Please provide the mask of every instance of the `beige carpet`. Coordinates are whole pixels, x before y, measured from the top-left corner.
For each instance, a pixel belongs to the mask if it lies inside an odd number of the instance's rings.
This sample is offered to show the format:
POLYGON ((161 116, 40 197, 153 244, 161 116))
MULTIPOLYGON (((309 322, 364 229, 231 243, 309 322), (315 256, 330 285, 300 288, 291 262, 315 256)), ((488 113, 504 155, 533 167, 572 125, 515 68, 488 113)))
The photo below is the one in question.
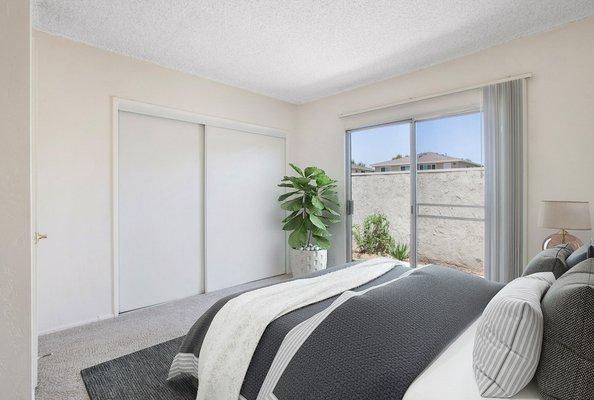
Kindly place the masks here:
POLYGON ((283 275, 211 293, 196 296, 173 302, 126 313, 115 318, 39 337, 39 384, 36 391, 36 400, 87 400, 88 396, 80 375, 82 369, 98 364, 156 344, 184 335, 201 314, 219 299, 229 294, 287 280, 289 276, 283 275))

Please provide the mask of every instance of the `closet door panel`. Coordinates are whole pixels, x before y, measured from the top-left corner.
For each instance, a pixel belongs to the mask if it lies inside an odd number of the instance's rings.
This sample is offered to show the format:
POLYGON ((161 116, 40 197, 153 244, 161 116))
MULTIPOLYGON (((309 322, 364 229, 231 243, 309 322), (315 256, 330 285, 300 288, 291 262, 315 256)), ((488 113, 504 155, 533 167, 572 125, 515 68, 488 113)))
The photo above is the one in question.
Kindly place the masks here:
POLYGON ((196 294, 203 292, 203 196, 204 174, 204 126, 196 124, 120 111, 119 116, 118 161, 118 199, 119 311, 126 311, 196 294))
POLYGON ((206 290, 211 291, 285 273, 285 234, 281 229, 281 221, 284 217, 284 212, 280 208, 276 198, 284 192, 277 186, 285 172, 285 142, 284 138, 248 133, 229 129, 207 126, 205 143, 206 151, 206 189, 205 193, 206 207, 206 290))

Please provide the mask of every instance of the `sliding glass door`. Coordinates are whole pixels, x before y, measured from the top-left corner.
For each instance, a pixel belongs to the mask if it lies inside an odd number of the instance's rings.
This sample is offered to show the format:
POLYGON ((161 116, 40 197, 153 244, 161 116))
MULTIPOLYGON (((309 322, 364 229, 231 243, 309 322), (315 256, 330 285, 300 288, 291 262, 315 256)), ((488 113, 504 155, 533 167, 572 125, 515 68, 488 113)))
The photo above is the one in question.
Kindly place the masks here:
POLYGON ((416 129, 416 238, 417 264, 439 264, 482 276, 484 275, 484 183, 483 144, 481 114, 477 112, 467 114, 417 121, 415 125, 416 129))
POLYGON ((348 241, 348 258, 355 260, 367 259, 380 255, 389 255, 408 261, 410 252, 411 234, 411 177, 407 162, 410 153, 411 123, 407 121, 398 123, 377 126, 351 131, 347 134, 347 177, 348 215, 347 219, 348 241))
POLYGON ((483 276, 484 248, 484 188, 483 141, 480 111, 444 117, 409 121, 356 130, 347 133, 347 158, 348 234, 349 258, 356 260, 382 254, 408 261, 414 266, 429 264, 439 264, 483 276))

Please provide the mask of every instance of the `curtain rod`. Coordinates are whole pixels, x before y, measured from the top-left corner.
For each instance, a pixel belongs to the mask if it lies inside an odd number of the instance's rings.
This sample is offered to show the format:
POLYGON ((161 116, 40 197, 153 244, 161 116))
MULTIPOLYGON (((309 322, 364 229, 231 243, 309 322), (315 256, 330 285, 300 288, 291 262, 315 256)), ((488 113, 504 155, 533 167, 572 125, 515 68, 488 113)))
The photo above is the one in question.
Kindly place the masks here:
POLYGON ((525 74, 515 75, 510 75, 503 78, 470 86, 446 91, 424 96, 414 97, 392 103, 376 106, 370 108, 339 114, 339 118, 344 118, 364 114, 369 112, 381 110, 397 106, 443 96, 462 92, 481 88, 485 86, 511 81, 513 80, 530 78, 533 76, 530 72, 525 74))

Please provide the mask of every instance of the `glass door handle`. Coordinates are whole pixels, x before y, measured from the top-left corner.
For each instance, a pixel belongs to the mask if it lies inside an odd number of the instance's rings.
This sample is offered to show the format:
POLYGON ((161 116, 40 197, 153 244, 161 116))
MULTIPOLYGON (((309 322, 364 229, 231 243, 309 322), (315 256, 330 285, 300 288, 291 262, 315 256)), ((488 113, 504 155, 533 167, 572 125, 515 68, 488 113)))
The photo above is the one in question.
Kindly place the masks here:
POLYGON ((354 201, 352 200, 347 200, 346 203, 346 214, 348 215, 352 215, 354 211, 354 201))

